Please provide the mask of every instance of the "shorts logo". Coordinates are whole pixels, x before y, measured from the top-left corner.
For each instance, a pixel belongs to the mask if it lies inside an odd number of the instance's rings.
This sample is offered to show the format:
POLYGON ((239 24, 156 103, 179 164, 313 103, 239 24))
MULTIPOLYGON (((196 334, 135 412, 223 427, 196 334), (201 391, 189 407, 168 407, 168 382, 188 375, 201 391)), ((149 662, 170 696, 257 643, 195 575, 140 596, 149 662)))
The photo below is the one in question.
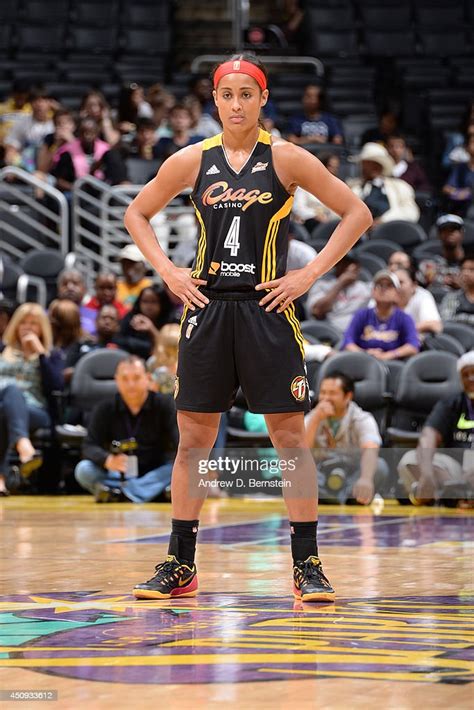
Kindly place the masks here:
POLYGON ((177 375, 175 379, 174 392, 174 399, 176 399, 178 395, 179 391, 179 378, 177 375))
POLYGON ((290 391, 294 398, 298 401, 304 401, 306 394, 306 378, 303 376, 299 376, 294 378, 290 386, 290 391))
POLYGON ((193 317, 189 318, 187 327, 186 332, 186 339, 189 339, 191 335, 193 328, 197 326, 198 325, 197 318, 196 316, 191 316, 193 317))
POLYGON ((211 262, 208 273, 215 276, 220 269, 221 276, 228 277, 240 277, 241 273, 255 274, 256 268, 254 264, 244 263, 236 263, 226 262, 211 262))

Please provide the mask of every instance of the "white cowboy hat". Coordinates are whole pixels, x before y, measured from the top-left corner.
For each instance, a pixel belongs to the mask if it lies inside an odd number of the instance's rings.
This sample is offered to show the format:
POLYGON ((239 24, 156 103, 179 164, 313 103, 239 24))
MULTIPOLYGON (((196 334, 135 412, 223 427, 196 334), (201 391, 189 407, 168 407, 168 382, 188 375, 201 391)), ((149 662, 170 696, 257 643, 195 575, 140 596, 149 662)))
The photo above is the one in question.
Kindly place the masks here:
POLYGON ((363 147, 356 159, 358 161, 373 161, 381 165, 383 169, 383 174, 386 176, 391 176, 395 164, 385 148, 380 144, 373 142, 368 142, 363 147))

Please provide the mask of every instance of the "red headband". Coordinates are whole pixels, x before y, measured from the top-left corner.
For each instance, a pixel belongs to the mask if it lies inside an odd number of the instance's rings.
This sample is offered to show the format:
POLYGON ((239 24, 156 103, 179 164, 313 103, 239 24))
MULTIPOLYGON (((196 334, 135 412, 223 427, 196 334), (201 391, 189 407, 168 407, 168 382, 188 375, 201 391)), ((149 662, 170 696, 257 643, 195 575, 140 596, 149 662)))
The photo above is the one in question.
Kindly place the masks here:
POLYGON ((233 73, 240 73, 248 75, 255 79, 263 92, 267 87, 267 83, 265 75, 261 69, 254 64, 245 60, 231 60, 220 65, 217 69, 214 75, 214 89, 216 89, 223 76, 233 73))

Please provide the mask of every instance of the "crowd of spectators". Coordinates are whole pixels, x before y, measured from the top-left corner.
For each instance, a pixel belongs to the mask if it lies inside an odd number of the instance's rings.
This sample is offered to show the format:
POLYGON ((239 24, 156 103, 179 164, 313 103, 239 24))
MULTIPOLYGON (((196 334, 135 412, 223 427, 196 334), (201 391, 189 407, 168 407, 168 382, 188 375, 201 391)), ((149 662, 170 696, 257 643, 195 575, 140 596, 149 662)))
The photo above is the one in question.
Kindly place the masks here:
MULTIPOLYGON (((43 86, 32 86, 25 80, 15 81, 10 93, 0 105, 0 164, 21 167, 68 194, 77 178, 88 174, 114 185, 132 182, 136 172, 130 168, 132 158, 142 163, 141 178, 148 180, 164 160, 181 148, 216 134, 221 129, 212 96, 212 86, 208 77, 196 76, 190 82, 187 94, 177 96, 160 84, 154 84, 147 89, 135 82, 122 86, 116 106, 111 107, 100 90, 92 89, 82 97, 77 114, 43 86)), ((382 110, 379 123, 359 136, 360 154, 348 158, 360 163, 359 176, 352 169, 348 184, 370 207, 376 224, 398 219, 417 222, 421 214, 414 195, 421 193, 438 201, 440 210, 466 217, 471 206, 474 169, 474 113, 471 101, 459 131, 446 134, 444 152, 436 175, 429 177, 422 163, 414 153, 411 137, 404 134, 397 115, 391 110, 382 110)), ((345 146, 343 122, 329 109, 325 87, 317 83, 309 83, 302 91, 300 109, 289 115, 282 113, 271 97, 262 113, 262 123, 269 132, 321 154, 321 146, 328 152, 320 157, 333 174, 340 173, 340 153, 331 153, 332 145, 339 150, 345 146)), ((295 217, 310 226, 333 217, 326 208, 310 197, 307 202, 298 193, 295 208, 295 217)))
MULTIPOLYGON (((46 312, 36 304, 16 305, 4 298, 0 303, 0 425, 3 429, 0 453, 0 495, 8 493, 5 481, 12 452, 18 457, 20 473, 27 478, 43 461, 29 438, 33 429, 51 425, 56 415, 50 392, 69 389, 77 364, 86 354, 99 349, 121 349, 131 355, 116 372, 117 393, 114 403, 99 403, 88 424, 83 460, 76 470, 76 481, 99 501, 126 500, 141 502, 155 499, 167 490, 176 438, 172 402, 182 306, 164 285, 157 283, 137 247, 129 243, 119 254, 120 274, 112 270, 96 274, 93 293, 89 293, 82 272, 68 268, 58 276, 57 291, 46 312), (152 444, 136 444, 140 438, 149 436, 148 417, 164 417, 166 436, 148 457, 142 453, 152 444), (125 469, 135 455, 135 471, 124 486, 125 469), (128 440, 132 448, 112 451, 114 443, 128 440), (122 420, 122 431, 106 426, 122 420), (140 453, 134 454, 133 439, 140 453)), ((375 228, 393 221, 416 224, 421 216, 415 193, 422 191, 438 197, 438 218, 431 228, 440 248, 416 260, 411 249, 401 247, 386 258, 383 267, 367 275, 359 249, 352 250, 296 304, 301 317, 332 326, 340 335, 338 346, 306 342, 307 359, 321 361, 334 356, 334 350, 364 351, 378 360, 404 362, 425 347, 425 338, 441 333, 448 320, 474 326, 474 252, 465 241, 466 216, 470 216, 474 167, 474 122, 472 109, 462 135, 448 140, 442 162, 446 178, 437 193, 392 112, 383 112, 380 123, 361 137, 361 151, 351 159, 359 174, 346 179, 349 186, 371 208, 375 228)), ((2 164, 19 166, 69 195, 77 179, 89 174, 112 185, 130 182, 129 160, 144 161, 151 177, 157 166, 178 150, 220 131, 208 78, 196 77, 180 101, 160 84, 146 90, 135 82, 123 88, 117 108, 111 108, 100 91, 92 90, 83 97, 77 116, 42 87, 33 88, 18 80, 0 109, 0 153, 2 164)), ((301 110, 282 123, 276 104, 270 102, 262 119, 267 130, 309 149, 326 149, 319 157, 333 174, 341 175, 341 152, 345 141, 342 123, 328 110, 324 88, 311 83, 303 91, 301 110)), ((377 451, 382 440, 376 423, 353 402, 353 384, 340 375, 322 383, 318 405, 308 420, 308 437, 315 445, 325 437, 377 451), (360 429, 356 444, 342 435, 349 420, 354 437, 360 429)), ((299 268, 315 257, 319 246, 310 239, 314 229, 338 217, 303 189, 296 190, 290 234, 288 268, 299 268)), ((352 495, 360 502, 371 502, 381 462, 366 457, 352 495)), ((69 410, 71 424, 83 423, 80 411, 69 410)), ((410 486, 417 480, 408 464, 400 468, 407 481, 406 470, 411 470, 410 486)), ((434 440, 437 446, 445 439, 442 431, 434 440)))

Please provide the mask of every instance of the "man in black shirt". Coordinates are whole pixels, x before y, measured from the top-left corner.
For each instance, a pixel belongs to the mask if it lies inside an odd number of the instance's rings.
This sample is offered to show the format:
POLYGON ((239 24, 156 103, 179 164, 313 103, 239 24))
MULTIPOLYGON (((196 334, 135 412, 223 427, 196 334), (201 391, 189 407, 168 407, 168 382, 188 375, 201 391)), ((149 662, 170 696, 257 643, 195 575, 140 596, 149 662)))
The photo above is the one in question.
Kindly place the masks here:
POLYGON ((458 359, 457 368, 461 379, 462 391, 437 402, 427 419, 421 433, 417 449, 407 452, 400 461, 398 467, 400 478, 415 503, 426 503, 440 497, 441 490, 450 486, 464 486, 468 497, 473 488, 474 476, 474 349, 458 359), (436 451, 441 445, 448 453, 436 451))
POLYGON ((107 502, 126 500, 139 503, 153 500, 162 493, 171 482, 172 460, 177 444, 177 435, 175 405, 171 396, 148 391, 149 382, 144 363, 139 357, 131 355, 118 364, 115 376, 118 392, 113 399, 98 403, 92 413, 83 447, 84 459, 76 466, 75 476, 80 485, 96 497, 97 502, 107 502))

